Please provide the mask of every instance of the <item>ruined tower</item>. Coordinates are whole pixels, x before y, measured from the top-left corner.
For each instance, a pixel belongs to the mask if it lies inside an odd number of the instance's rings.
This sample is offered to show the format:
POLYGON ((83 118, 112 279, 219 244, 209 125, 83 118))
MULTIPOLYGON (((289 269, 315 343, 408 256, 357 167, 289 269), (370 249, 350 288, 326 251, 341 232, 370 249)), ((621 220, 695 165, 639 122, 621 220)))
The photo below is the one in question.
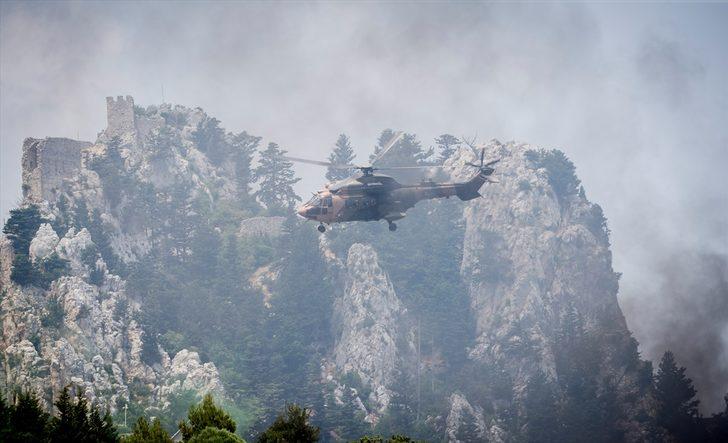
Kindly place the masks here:
POLYGON ((134 108, 134 101, 132 97, 128 95, 125 97, 119 96, 115 99, 112 97, 106 97, 107 107, 107 127, 104 133, 105 137, 109 139, 116 136, 122 138, 126 134, 133 134, 136 127, 134 108))
POLYGON ((81 150, 90 147, 93 143, 65 138, 52 138, 40 139, 28 138, 24 140, 22 151, 22 180, 23 196, 31 201, 54 200, 60 190, 64 180, 72 178, 80 167, 81 161, 81 150))

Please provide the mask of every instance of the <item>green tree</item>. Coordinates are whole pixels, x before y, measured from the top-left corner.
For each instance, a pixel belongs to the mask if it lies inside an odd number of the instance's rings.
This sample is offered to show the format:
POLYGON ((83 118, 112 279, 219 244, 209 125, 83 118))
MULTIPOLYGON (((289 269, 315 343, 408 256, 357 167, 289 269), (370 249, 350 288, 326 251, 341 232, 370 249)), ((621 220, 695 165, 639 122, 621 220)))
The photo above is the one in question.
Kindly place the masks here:
POLYGON ((263 203, 271 214, 281 215, 290 212, 296 202, 302 199, 294 192, 293 185, 299 181, 300 179, 294 177, 294 172, 292 168, 292 163, 284 158, 286 151, 279 148, 277 144, 273 143, 269 143, 268 147, 261 154, 259 166, 255 169, 254 174, 257 181, 259 181, 260 187, 256 194, 257 198, 263 203))
POLYGON ((244 440, 228 430, 211 427, 207 427, 189 440, 189 443, 245 443, 244 440))
POLYGON ((183 436, 183 441, 188 442, 194 436, 201 432, 208 427, 212 427, 227 430, 234 433, 236 429, 236 425, 228 413, 221 408, 215 405, 212 395, 207 393, 200 404, 191 406, 188 413, 188 418, 189 422, 184 420, 179 423, 179 428, 183 436))
POLYGON ((112 247, 110 239, 104 227, 100 210, 96 207, 92 212, 89 222, 86 226, 91 236, 93 242, 96 246, 98 251, 110 270, 119 271, 122 263, 118 258, 112 247))
POLYGON ((415 434, 421 424, 417 420, 416 406, 417 401, 415 394, 417 390, 414 382, 411 377, 402 367, 398 367, 395 376, 392 388, 393 392, 385 414, 381 419, 376 428, 378 433, 386 435, 404 432, 411 434, 415 434))
POLYGON ((151 153, 151 158, 160 161, 165 161, 173 157, 173 151, 174 147, 180 145, 179 135, 168 125, 162 125, 161 127, 151 132, 144 143, 147 151, 151 153))
MULTIPOLYGON (((355 157, 354 151, 350 144, 349 138, 344 134, 340 134, 333 150, 328 158, 329 162, 338 165, 344 165, 351 164, 355 157)), ((352 174, 352 170, 328 167, 326 178, 330 181, 336 181, 344 179, 348 177, 352 174)))
POLYGON ((220 164, 226 155, 230 153, 230 148, 225 139, 225 132, 219 125, 220 121, 214 118, 206 117, 199 122, 195 131, 192 136, 195 144, 199 150, 205 153, 212 163, 216 164, 220 164))
POLYGON ((129 178, 126 174, 125 163, 120 152, 121 140, 117 137, 113 137, 106 145, 105 154, 92 158, 89 164, 89 168, 97 173, 103 185, 103 193, 111 208, 116 208, 121 202, 124 190, 129 188, 129 178))
POLYGON ((686 368, 677 366, 673 353, 668 350, 663 354, 655 379, 655 398, 657 405, 655 418, 658 425, 665 429, 673 436, 680 441, 694 441, 697 432, 696 425, 699 401, 695 398, 697 393, 692 384, 692 380, 685 375, 686 368))
POLYGON ((547 375, 540 371, 532 376, 527 385, 524 398, 523 405, 526 424, 526 441, 531 442, 560 442, 559 432, 560 426, 557 408, 557 396, 556 387, 547 375))
POLYGON ((577 194, 581 182, 576 176, 574 164, 570 161, 562 151, 554 149, 555 150, 530 150, 525 153, 525 157, 537 168, 543 168, 547 171, 549 183, 553 189, 560 203, 563 203, 566 198, 577 194))
POLYGON ((13 265, 11 273, 11 280, 23 286, 32 284, 36 278, 36 270, 27 254, 18 254, 16 253, 13 260, 13 265))
POLYGON ((426 164, 429 157, 433 155, 434 149, 423 150, 421 144, 417 139, 415 134, 405 133, 387 152, 382 154, 383 149, 389 142, 395 134, 391 129, 385 129, 378 139, 374 154, 370 157, 370 161, 374 161, 377 157, 381 155, 376 162, 378 166, 410 166, 420 164, 426 164))
POLYGON ((3 232, 11 242, 15 253, 28 254, 29 247, 41 224, 45 221, 36 205, 28 205, 28 206, 11 210, 9 218, 3 228, 3 232))
POLYGON ((57 253, 54 252, 50 255, 42 259, 37 262, 37 270, 35 282, 38 286, 44 289, 48 289, 53 281, 68 273, 69 269, 69 261, 60 257, 57 253))
POLYGON ((252 163, 253 157, 259 145, 261 138, 249 134, 244 131, 237 134, 229 134, 231 148, 233 152, 235 167, 235 174, 237 185, 238 197, 246 201, 249 196, 253 179, 252 163))
POLYGON ((34 442, 45 442, 49 441, 49 432, 50 416, 43 409, 37 396, 28 391, 15 394, 15 403, 8 408, 7 419, 9 423, 7 435, 5 441, 9 443, 34 442))
POLYGON ((310 412, 306 409, 294 404, 287 406, 284 414, 278 416, 272 425, 264 432, 259 436, 258 443, 306 443, 317 442, 319 439, 320 429, 309 424, 310 412))
POLYGON ((37 273, 35 268, 29 257, 29 247, 32 240, 35 236, 40 226, 44 221, 37 206, 31 205, 25 207, 16 209, 10 211, 10 217, 3 228, 3 232, 11 242, 14 251, 13 266, 11 273, 11 280, 21 285, 37 284, 37 273))
POLYGON ((467 414, 458 428, 458 431, 456 435, 457 440, 464 442, 476 442, 482 440, 480 430, 477 424, 476 418, 471 414, 467 414))
POLYGON ((359 409, 355 404, 356 399, 351 387, 344 385, 341 400, 342 405, 338 403, 332 394, 329 399, 329 411, 327 412, 326 427, 335 431, 338 437, 347 441, 352 441, 369 431, 370 429, 368 425, 364 420, 364 412, 359 409))
POLYGON ((132 434, 122 439, 123 443, 172 443, 172 439, 165 429, 163 428, 159 419, 155 418, 151 424, 151 426, 144 416, 138 418, 138 419, 132 428, 132 434))
POLYGON ((445 161, 451 157, 462 142, 459 139, 452 135, 448 134, 442 134, 434 140, 437 145, 439 150, 439 160, 441 163, 445 161))

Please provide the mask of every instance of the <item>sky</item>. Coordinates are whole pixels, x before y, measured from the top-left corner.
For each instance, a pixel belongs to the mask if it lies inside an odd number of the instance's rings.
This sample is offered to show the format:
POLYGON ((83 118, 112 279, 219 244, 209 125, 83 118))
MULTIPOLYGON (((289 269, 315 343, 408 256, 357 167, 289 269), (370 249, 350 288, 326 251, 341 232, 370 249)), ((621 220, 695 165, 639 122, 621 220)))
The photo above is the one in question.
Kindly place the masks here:
MULTIPOLYGON (((611 228, 615 270, 622 273, 619 301, 646 358, 657 359, 669 346, 701 391, 704 412, 723 409, 722 394, 728 391, 728 173, 728 4, 641 3, 637 4, 521 3, 517 4, 376 2, 184 3, 6 2, 0 2, 0 216, 4 219, 21 198, 20 148, 25 137, 61 136, 93 141, 106 124, 105 96, 132 95, 139 106, 169 102, 204 109, 230 131, 245 131, 276 142, 293 155, 325 159, 340 132, 349 135, 360 160, 366 159, 384 127, 415 133, 426 147, 440 134, 526 142, 544 148, 560 148, 572 159, 589 198, 603 207, 611 228)), ((322 186, 324 170, 297 164, 298 192, 304 196, 322 186)))

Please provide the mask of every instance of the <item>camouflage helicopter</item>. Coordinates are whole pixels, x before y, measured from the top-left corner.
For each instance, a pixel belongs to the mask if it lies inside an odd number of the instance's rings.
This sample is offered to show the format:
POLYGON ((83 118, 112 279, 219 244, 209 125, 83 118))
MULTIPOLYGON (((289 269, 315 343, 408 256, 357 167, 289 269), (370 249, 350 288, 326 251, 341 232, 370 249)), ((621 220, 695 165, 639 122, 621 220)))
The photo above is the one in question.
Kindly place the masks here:
POLYGON ((405 212, 421 200, 456 196, 464 202, 479 197, 479 190, 485 182, 496 183, 490 177, 494 171, 492 167, 499 159, 484 163, 484 147, 480 153, 480 164, 466 163, 466 165, 477 168, 478 172, 468 181, 457 183, 437 183, 431 180, 425 180, 418 184, 410 185, 399 184, 393 177, 373 173, 377 171, 438 168, 442 166, 422 166, 378 167, 373 165, 392 148, 402 135, 399 131, 387 143, 382 150, 369 165, 363 166, 348 164, 337 164, 294 157, 284 156, 287 160, 345 170, 359 170, 354 175, 344 180, 328 183, 308 201, 296 209, 299 216, 319 222, 318 231, 325 232, 327 224, 350 221, 371 221, 386 220, 390 231, 395 231, 397 227, 395 221, 405 217, 405 212))

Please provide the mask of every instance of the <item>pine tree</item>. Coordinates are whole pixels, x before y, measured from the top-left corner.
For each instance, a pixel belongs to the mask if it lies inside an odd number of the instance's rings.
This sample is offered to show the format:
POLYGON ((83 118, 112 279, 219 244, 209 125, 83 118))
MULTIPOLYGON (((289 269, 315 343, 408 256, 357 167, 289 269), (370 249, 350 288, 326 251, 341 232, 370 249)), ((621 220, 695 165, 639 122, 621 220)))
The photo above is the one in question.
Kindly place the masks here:
POLYGON ((7 441, 10 435, 10 422, 12 415, 12 408, 6 402, 4 396, 0 391, 0 441, 7 441))
POLYGON ((110 270, 118 271, 119 269, 120 262, 112 246, 108 235, 105 230, 101 216, 101 211, 97 208, 93 210, 93 211, 87 226, 86 226, 91 236, 92 240, 96 246, 101 256, 110 270))
POLYGON ((443 134, 435 139, 435 143, 436 143, 439 149, 439 161, 443 163, 452 156, 460 144, 461 142, 459 139, 449 134, 443 134))
POLYGON ((167 431, 163 428, 159 419, 155 418, 152 423, 151 426, 145 417, 141 416, 133 426, 131 435, 128 436, 123 439, 123 443, 171 443, 173 441, 167 431))
POLYGON ((29 247, 32 240, 35 236, 41 224, 45 221, 36 205, 28 205, 30 206, 11 210, 9 218, 3 228, 3 232, 12 243, 13 249, 16 254, 28 254, 29 247))
POLYGON ((456 435, 457 440, 465 443, 482 441, 481 434, 480 430, 477 424, 476 418, 471 414, 467 413, 463 421, 458 428, 458 431, 456 435))
MULTIPOLYGON (((410 166, 422 164, 426 164, 428 159, 433 153, 434 149, 423 150, 420 143, 414 134, 405 133, 393 146, 376 161, 376 164, 380 166, 410 166)), ((370 157, 370 161, 374 161, 375 158, 381 154, 383 149, 395 134, 391 129, 386 129, 381 134, 376 145, 374 154, 370 157)))
POLYGON ((560 441, 559 432, 560 425, 557 410, 557 403, 556 390, 554 385, 547 375, 539 370, 529 381, 526 390, 523 404, 526 423, 526 441, 531 442, 556 442, 560 441))
POLYGON ((698 409, 699 401, 695 397, 697 393, 692 384, 692 380, 685 375, 686 367, 678 367, 672 352, 666 351, 661 359, 655 379, 655 399, 657 403, 656 416, 656 423, 665 429, 673 436, 680 441, 693 441, 696 433, 696 420, 698 416, 698 409))
POLYGON ((335 430, 338 437, 347 441, 351 441, 362 436, 369 430, 369 426, 364 422, 364 413, 356 406, 356 398, 350 386, 344 385, 342 391, 341 404, 337 403, 333 395, 331 395, 329 401, 330 419, 327 420, 327 427, 335 430))
POLYGON ((237 190, 239 198, 246 201, 250 193, 250 187, 253 181, 252 160, 255 153, 262 138, 253 136, 244 131, 237 134, 229 134, 230 144, 234 154, 235 170, 235 175, 237 183, 237 190))
MULTIPOLYGON (((354 151, 350 144, 349 138, 344 134, 340 134, 338 139, 332 152, 328 158, 329 162, 338 165, 346 165, 351 164, 355 157, 354 151)), ((348 177, 352 174, 352 170, 340 169, 329 167, 326 174, 326 178, 330 181, 335 181, 342 180, 348 177)))
POLYGON ((261 153, 260 162, 259 166, 255 169, 254 174, 256 180, 260 182, 260 187, 256 195, 259 200, 265 205, 270 214, 281 215, 285 214, 291 211, 296 202, 302 199, 294 192, 293 185, 299 181, 300 179, 294 177, 294 173, 291 162, 282 157, 287 153, 279 147, 276 143, 269 143, 267 149, 261 153))
POLYGON ((103 185, 103 193, 111 208, 115 208, 121 203, 122 197, 122 192, 129 187, 129 178, 125 174, 125 162, 120 153, 121 140, 117 137, 114 137, 107 143, 104 155, 93 157, 89 163, 89 168, 97 173, 103 185))
POLYGON ((377 425, 377 429, 380 434, 389 435, 399 433, 415 434, 420 425, 417 421, 416 410, 416 399, 414 395, 416 388, 412 379, 401 366, 397 368, 392 388, 393 392, 385 414, 377 425))
POLYGON ((227 430, 234 433, 236 429, 236 425, 228 413, 214 403, 212 395, 207 393, 200 404, 191 406, 188 413, 188 418, 179 423, 179 428, 183 436, 183 441, 188 442, 192 437, 201 432, 208 427, 212 427, 227 430))
POLYGON ((75 201, 73 216, 73 225, 78 233, 82 228, 87 228, 90 224, 89 212, 88 207, 84 199, 80 199, 75 201))
POLYGON ((151 132, 144 143, 146 150, 152 154, 150 156, 152 160, 163 161, 170 160, 173 156, 173 148, 181 144, 177 133, 169 127, 171 126, 163 125, 159 128, 151 132))
POLYGON ((41 407, 39 398, 35 394, 29 392, 21 392, 16 394, 15 404, 9 408, 9 422, 7 439, 3 440, 9 443, 34 442, 48 442, 50 417, 41 407))
POLYGON ((214 118, 205 117, 198 124, 193 136, 193 140, 198 149, 206 154, 212 163, 217 164, 221 163, 224 158, 230 151, 230 146, 226 143, 224 130, 219 125, 220 121, 214 118))
POLYGON ((309 443, 318 442, 320 432, 319 428, 309 424, 310 411, 293 404, 287 406, 284 415, 279 415, 271 426, 259 436, 258 443, 275 443, 286 442, 309 443))
POLYGON ((245 443, 245 441, 236 435, 224 429, 220 429, 212 427, 207 427, 198 434, 196 434, 193 438, 189 440, 189 443, 245 443))

